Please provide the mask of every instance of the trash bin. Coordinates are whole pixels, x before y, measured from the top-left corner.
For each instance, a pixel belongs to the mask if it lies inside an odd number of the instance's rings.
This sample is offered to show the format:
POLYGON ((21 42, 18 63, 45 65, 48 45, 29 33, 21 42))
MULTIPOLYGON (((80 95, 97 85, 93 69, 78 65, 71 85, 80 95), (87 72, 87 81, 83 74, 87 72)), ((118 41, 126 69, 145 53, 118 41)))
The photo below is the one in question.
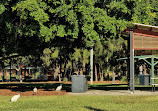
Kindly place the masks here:
POLYGON ((88 89, 87 83, 87 79, 86 79, 85 75, 75 75, 71 76, 72 81, 71 90, 73 93, 82 93, 87 91, 88 89))
POLYGON ((149 78, 150 80, 150 75, 139 74, 138 76, 139 78, 139 85, 149 85, 150 81, 149 78))

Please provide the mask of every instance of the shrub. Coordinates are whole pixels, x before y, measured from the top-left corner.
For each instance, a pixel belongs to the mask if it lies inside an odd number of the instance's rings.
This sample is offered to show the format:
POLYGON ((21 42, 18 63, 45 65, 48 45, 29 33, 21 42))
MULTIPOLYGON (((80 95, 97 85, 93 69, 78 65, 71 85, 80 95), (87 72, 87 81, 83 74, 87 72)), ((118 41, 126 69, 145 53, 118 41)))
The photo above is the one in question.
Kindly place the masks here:
POLYGON ((122 76, 121 82, 128 82, 128 80, 126 76, 122 76))
POLYGON ((135 84, 139 84, 139 78, 136 74, 134 77, 134 80, 135 84))
POLYGON ((69 81, 67 80, 69 79, 65 77, 63 80, 65 82, 69 81))

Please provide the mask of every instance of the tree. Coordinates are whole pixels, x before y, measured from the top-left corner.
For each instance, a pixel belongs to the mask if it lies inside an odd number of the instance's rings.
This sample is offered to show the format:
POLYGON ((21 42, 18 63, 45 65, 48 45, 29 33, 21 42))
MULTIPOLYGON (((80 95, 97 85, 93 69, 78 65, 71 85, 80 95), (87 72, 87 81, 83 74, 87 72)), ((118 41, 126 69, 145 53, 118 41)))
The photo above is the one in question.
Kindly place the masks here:
MULTIPOLYGON (((102 51, 106 53, 94 56, 98 57, 98 61, 99 61, 104 62, 99 65, 99 62, 95 65, 98 67, 102 67, 105 63, 110 64, 109 61, 113 54, 118 51, 119 48, 116 41, 120 40, 124 41, 121 36, 121 32, 129 26, 133 22, 144 23, 146 24, 157 25, 157 16, 158 12, 156 0, 107 0, 52 0, 18 0, 14 1, 8 0, 3 0, 0 4, 0 36, 0 56, 2 57, 13 53, 17 53, 22 56, 26 56, 31 55, 34 59, 33 64, 37 66, 41 64, 41 60, 43 60, 43 65, 49 69, 52 63, 56 61, 56 68, 60 63, 60 71, 64 65, 64 72, 66 72, 67 63, 68 64, 72 63, 70 58, 73 54, 77 53, 77 49, 79 50, 77 55, 79 59, 78 62, 82 63, 81 67, 84 73, 86 63, 88 63, 88 50, 92 44, 97 44, 100 42, 104 47, 102 51), (43 50, 47 48, 51 50, 50 54, 43 55, 43 50), (51 55, 52 53, 57 54, 57 57, 52 58, 51 55), (106 61, 102 58, 106 56, 106 61), (50 58, 47 62, 46 58, 50 58), (52 49, 53 46, 56 49, 52 49), (100 60, 99 56, 102 57, 100 60)), ((95 51, 101 51, 101 47, 95 51)), ((111 67, 107 67, 107 73, 110 68, 111 67)), ((104 68, 96 68, 101 70, 104 68)))
POLYGON ((47 48, 43 50, 43 56, 41 56, 41 58, 43 62, 43 64, 42 64, 44 68, 45 68, 48 73, 51 62, 51 55, 52 51, 48 48, 47 48))
POLYGON ((59 68, 60 70, 59 63, 59 49, 57 48, 51 48, 53 49, 53 53, 51 54, 51 58, 52 58, 54 62, 55 60, 55 67, 54 78, 55 80, 58 74, 59 79, 59 82, 61 82, 61 77, 59 73, 59 68))
POLYGON ((106 49, 104 47, 101 42, 97 42, 94 46, 94 51, 95 61, 94 59, 95 67, 95 81, 98 81, 98 73, 99 75, 100 81, 103 81, 103 70, 102 65, 104 64, 105 52, 106 49), (97 67, 98 65, 98 69, 97 67))
POLYGON ((133 10, 134 10, 134 15, 133 13, 132 19, 134 23, 138 23, 147 24, 147 25, 149 24, 154 25, 156 24, 154 19, 157 18, 156 15, 156 14, 153 10, 153 6, 152 8, 153 2, 155 5, 155 1, 154 3, 155 0, 153 1, 149 0, 142 0, 140 1, 135 1, 135 6, 133 10))
POLYGON ((82 49, 81 51, 82 55, 81 53, 82 57, 82 65, 83 63, 82 68, 82 74, 86 74, 86 64, 90 63, 89 62, 90 52, 86 49, 82 49))
POLYGON ((74 61, 75 65, 77 68, 77 76, 80 72, 80 67, 81 69, 80 65, 82 57, 81 52, 81 50, 76 48, 75 47, 74 52, 72 56, 72 60, 74 61))

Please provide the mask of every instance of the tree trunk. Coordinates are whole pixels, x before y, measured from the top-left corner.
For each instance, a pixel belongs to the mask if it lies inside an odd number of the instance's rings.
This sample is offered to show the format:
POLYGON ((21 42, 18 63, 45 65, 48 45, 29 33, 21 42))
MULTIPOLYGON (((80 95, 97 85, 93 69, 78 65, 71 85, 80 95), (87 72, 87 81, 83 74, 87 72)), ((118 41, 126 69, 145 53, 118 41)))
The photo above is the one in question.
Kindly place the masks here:
POLYGON ((115 81, 115 77, 114 66, 112 69, 112 73, 113 77, 112 82, 114 85, 115 81))
POLYGON ((110 74, 109 73, 109 66, 108 61, 108 57, 106 57, 107 67, 106 75, 110 74))
POLYGON ((64 79, 66 76, 66 60, 64 63, 64 79))
POLYGON ((60 73, 58 74, 59 78, 59 82, 61 82, 61 74, 60 73))
POLYGON ((78 75, 80 75, 80 71, 78 67, 77 74, 78 75))
POLYGON ((99 81, 101 81, 101 74, 100 65, 100 63, 98 68, 99 70, 98 69, 99 76, 99 81))
MULTIPOLYGON (((127 78, 128 74, 128 67, 126 67, 125 75, 127 78)), ((126 59, 125 61, 124 61, 126 65, 127 63, 126 59)))
POLYGON ((97 65, 95 63, 95 81, 98 81, 97 69, 97 65))
MULTIPOLYGON (((59 68, 57 71, 58 76, 59 78, 59 82, 61 82, 61 66, 57 67, 59 68), (59 70, 60 68, 60 72, 58 72, 59 70)), ((61 65, 61 64, 60 63, 60 65, 61 65)))
POLYGON ((59 68, 60 66, 59 70, 60 68, 59 78, 59 82, 61 82, 61 77, 62 73, 61 69, 62 70, 61 57, 60 55, 60 64, 59 68))
POLYGON ((119 63, 119 69, 118 76, 121 76, 121 71, 120 73, 121 69, 121 65, 119 63))
POLYGON ((72 70, 70 69, 69 77, 68 79, 70 82, 71 78, 72 70))
POLYGON ((60 83, 61 81, 61 73, 62 75, 61 70, 62 66, 61 68, 61 61, 60 63, 60 67, 59 65, 60 73, 58 73, 59 81, 60 83))
POLYGON ((19 70, 20 80, 21 83, 22 81, 22 77, 21 70, 19 70))
POLYGON ((100 67, 100 71, 101 69, 100 77, 101 77, 100 81, 103 81, 103 69, 101 64, 100 67))
POLYGON ((83 71, 82 69, 83 75, 85 75, 85 66, 86 64, 87 63, 83 62, 83 71))
POLYGON ((18 68, 13 64, 12 64, 14 68, 18 71, 19 75, 18 74, 20 81, 21 83, 22 81, 21 69, 22 69, 20 65, 18 63, 18 68))
POLYGON ((58 63, 56 61, 56 66, 54 76, 54 78, 55 80, 58 75, 59 71, 58 63))
POLYGON ((74 72, 73 61, 72 59, 72 73, 71 71, 72 75, 74 72))
POLYGON ((81 75, 83 75, 83 67, 82 70, 80 72, 81 75))

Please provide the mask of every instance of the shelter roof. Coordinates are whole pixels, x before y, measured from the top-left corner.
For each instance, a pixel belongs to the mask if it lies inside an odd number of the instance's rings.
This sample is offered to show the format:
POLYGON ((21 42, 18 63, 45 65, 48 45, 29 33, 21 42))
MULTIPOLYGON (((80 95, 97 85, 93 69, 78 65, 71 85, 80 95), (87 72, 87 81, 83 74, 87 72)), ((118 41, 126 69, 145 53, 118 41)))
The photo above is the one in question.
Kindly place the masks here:
POLYGON ((145 24, 133 23, 133 25, 138 26, 147 27, 151 28, 155 28, 158 29, 158 26, 146 25, 145 24))
MULTIPOLYGON (((133 23, 133 47, 134 45, 133 49, 136 50, 158 50, 158 26, 147 25, 145 24, 133 23)), ((130 29, 131 28, 127 28, 123 34, 128 35, 129 35, 130 29)))

